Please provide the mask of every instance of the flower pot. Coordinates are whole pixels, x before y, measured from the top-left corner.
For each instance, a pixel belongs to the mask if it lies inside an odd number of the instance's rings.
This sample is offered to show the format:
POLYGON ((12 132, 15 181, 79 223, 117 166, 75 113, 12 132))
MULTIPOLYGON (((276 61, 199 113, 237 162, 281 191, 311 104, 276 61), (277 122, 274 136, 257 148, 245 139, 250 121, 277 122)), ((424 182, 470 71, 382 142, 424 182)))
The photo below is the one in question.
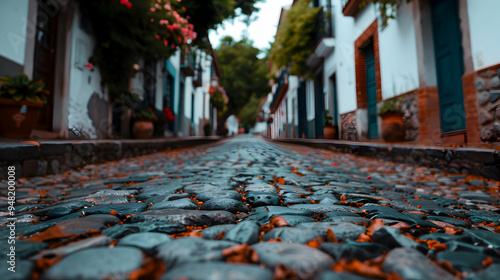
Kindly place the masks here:
POLYGON ((405 125, 402 113, 388 113, 380 116, 382 120, 381 126, 382 132, 382 138, 387 142, 403 142, 405 138, 406 133, 405 129, 405 125))
POLYGON ((4 137, 19 138, 29 138, 32 131, 38 119, 38 117, 43 106, 43 103, 35 103, 23 101, 22 102, 18 102, 8 99, 0 99, 0 119, 2 120, 0 126, 0 136, 4 137))
POLYGON ((337 136, 338 130, 337 126, 331 125, 325 125, 323 128, 324 138, 327 139, 337 139, 337 136))
POLYGON ((133 138, 138 139, 148 139, 152 138, 154 131, 154 126, 152 121, 142 120, 138 120, 134 122, 132 130, 132 134, 133 138))

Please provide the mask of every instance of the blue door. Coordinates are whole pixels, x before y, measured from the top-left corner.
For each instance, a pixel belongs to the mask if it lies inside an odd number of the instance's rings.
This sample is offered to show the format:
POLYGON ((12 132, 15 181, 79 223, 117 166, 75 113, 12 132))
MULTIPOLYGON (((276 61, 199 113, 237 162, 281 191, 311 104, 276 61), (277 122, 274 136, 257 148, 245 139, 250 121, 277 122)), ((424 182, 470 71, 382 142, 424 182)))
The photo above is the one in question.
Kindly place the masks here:
POLYGON ((376 84, 375 73, 375 61, 373 47, 373 43, 370 43, 364 50, 365 63, 366 71, 366 80, 368 115, 368 138, 373 139, 378 138, 377 110, 376 84))
POLYGON ((462 80, 461 79, 464 71, 463 58, 462 41, 460 27, 460 21, 458 11, 458 1, 454 0, 432 0, 432 24, 435 54, 435 57, 439 98, 441 128, 443 133, 465 130, 465 118, 463 98, 462 80))

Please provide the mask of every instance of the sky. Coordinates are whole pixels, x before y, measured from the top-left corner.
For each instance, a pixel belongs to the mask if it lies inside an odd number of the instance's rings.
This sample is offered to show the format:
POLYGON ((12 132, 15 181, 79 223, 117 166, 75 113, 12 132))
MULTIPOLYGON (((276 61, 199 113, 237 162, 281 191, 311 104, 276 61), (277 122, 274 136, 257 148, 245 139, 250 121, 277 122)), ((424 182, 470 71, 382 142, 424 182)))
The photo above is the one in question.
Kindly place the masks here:
POLYGON ((279 19, 281 8, 284 6, 288 6, 292 4, 293 0, 264 0, 256 5, 261 9, 257 14, 252 15, 252 17, 258 16, 256 20, 251 22, 250 26, 247 28, 246 24, 237 19, 232 21, 228 20, 215 31, 210 31, 209 36, 211 42, 214 47, 217 47, 221 38, 227 35, 231 36, 237 40, 240 40, 244 34, 247 34, 249 39, 254 40, 254 46, 262 50, 269 48, 269 43, 274 41, 274 38, 279 19))

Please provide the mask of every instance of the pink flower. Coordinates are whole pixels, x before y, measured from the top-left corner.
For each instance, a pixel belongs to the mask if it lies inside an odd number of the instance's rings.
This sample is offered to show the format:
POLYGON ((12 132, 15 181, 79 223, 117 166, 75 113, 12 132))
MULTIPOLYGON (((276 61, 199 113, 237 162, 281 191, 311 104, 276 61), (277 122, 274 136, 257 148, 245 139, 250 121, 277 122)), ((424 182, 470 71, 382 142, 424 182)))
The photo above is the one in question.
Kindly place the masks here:
POLYGON ((166 40, 164 40, 164 45, 167 46, 168 46, 169 42, 166 40))
POLYGON ((150 10, 151 12, 155 12, 155 8, 153 7, 151 7, 150 10))
POLYGON ((164 7, 164 9, 169 10, 171 10, 171 6, 169 4, 165 4, 164 7))
POLYGON ((173 24, 172 26, 174 30, 179 28, 179 25, 177 24, 173 24))
POLYGON ((187 36, 188 34, 189 29, 184 27, 182 28, 181 29, 181 30, 183 34, 183 36, 187 36))
POLYGON ((93 64, 92 64, 88 62, 85 64, 85 67, 91 70, 93 69, 93 64))
POLYGON ((167 28, 172 32, 175 28, 174 29, 173 25, 167 25, 167 28))
POLYGON ((161 20, 158 22, 162 25, 168 25, 169 23, 169 21, 164 19, 162 20, 161 20))

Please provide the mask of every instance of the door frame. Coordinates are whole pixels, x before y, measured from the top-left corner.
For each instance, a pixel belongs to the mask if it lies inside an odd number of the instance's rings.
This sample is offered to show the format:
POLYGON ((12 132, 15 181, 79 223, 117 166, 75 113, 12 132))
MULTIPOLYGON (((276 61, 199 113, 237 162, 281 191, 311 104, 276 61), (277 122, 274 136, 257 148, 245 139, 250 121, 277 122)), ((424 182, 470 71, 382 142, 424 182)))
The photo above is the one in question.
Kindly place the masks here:
MULTIPOLYGON (((456 28, 455 32, 457 32, 458 38, 451 38, 456 40, 459 46, 455 46, 450 50, 452 58, 456 58, 455 63, 459 63, 458 68, 460 72, 459 79, 452 81, 454 85, 452 86, 458 90, 452 94, 451 101, 460 103, 454 103, 453 110, 458 109, 460 115, 455 115, 451 119, 461 118, 457 119, 462 123, 457 128, 445 127, 443 121, 443 116, 448 114, 449 110, 445 110, 443 106, 444 98, 443 85, 443 81, 440 82, 440 73, 447 72, 446 69, 440 69, 440 65, 438 62, 438 56, 440 52, 436 39, 440 37, 440 34, 436 34, 436 26, 434 20, 434 14, 436 7, 436 2, 430 2, 431 12, 431 24, 433 39, 436 75, 438 90, 441 134, 442 138, 457 135, 464 134, 466 129, 466 118, 465 114, 463 90, 462 78, 465 71, 463 57, 463 48, 462 43, 463 41, 460 21, 459 3, 453 0, 441 0, 441 2, 448 1, 454 5, 452 17, 456 17, 456 21, 457 21, 453 27, 456 28), (463 108, 457 108, 457 105, 463 108)), ((457 67, 452 67, 455 71, 457 67)), ((445 8, 449 8, 447 5, 445 8)), ((446 34, 451 34, 447 32, 446 34)))
MULTIPOLYGON (((378 20, 376 20, 356 39, 354 51, 355 61, 356 85, 356 91, 357 107, 358 111, 366 111, 362 113, 366 116, 366 121, 368 117, 367 109, 368 107, 367 100, 366 70, 365 64, 364 48, 372 42, 373 42, 373 47, 375 66, 376 98, 378 102, 382 101, 382 93, 380 68, 379 49, 378 26, 378 20)), ((360 127, 361 131, 361 139, 368 139, 368 122, 357 121, 358 125, 364 125, 360 127)))

